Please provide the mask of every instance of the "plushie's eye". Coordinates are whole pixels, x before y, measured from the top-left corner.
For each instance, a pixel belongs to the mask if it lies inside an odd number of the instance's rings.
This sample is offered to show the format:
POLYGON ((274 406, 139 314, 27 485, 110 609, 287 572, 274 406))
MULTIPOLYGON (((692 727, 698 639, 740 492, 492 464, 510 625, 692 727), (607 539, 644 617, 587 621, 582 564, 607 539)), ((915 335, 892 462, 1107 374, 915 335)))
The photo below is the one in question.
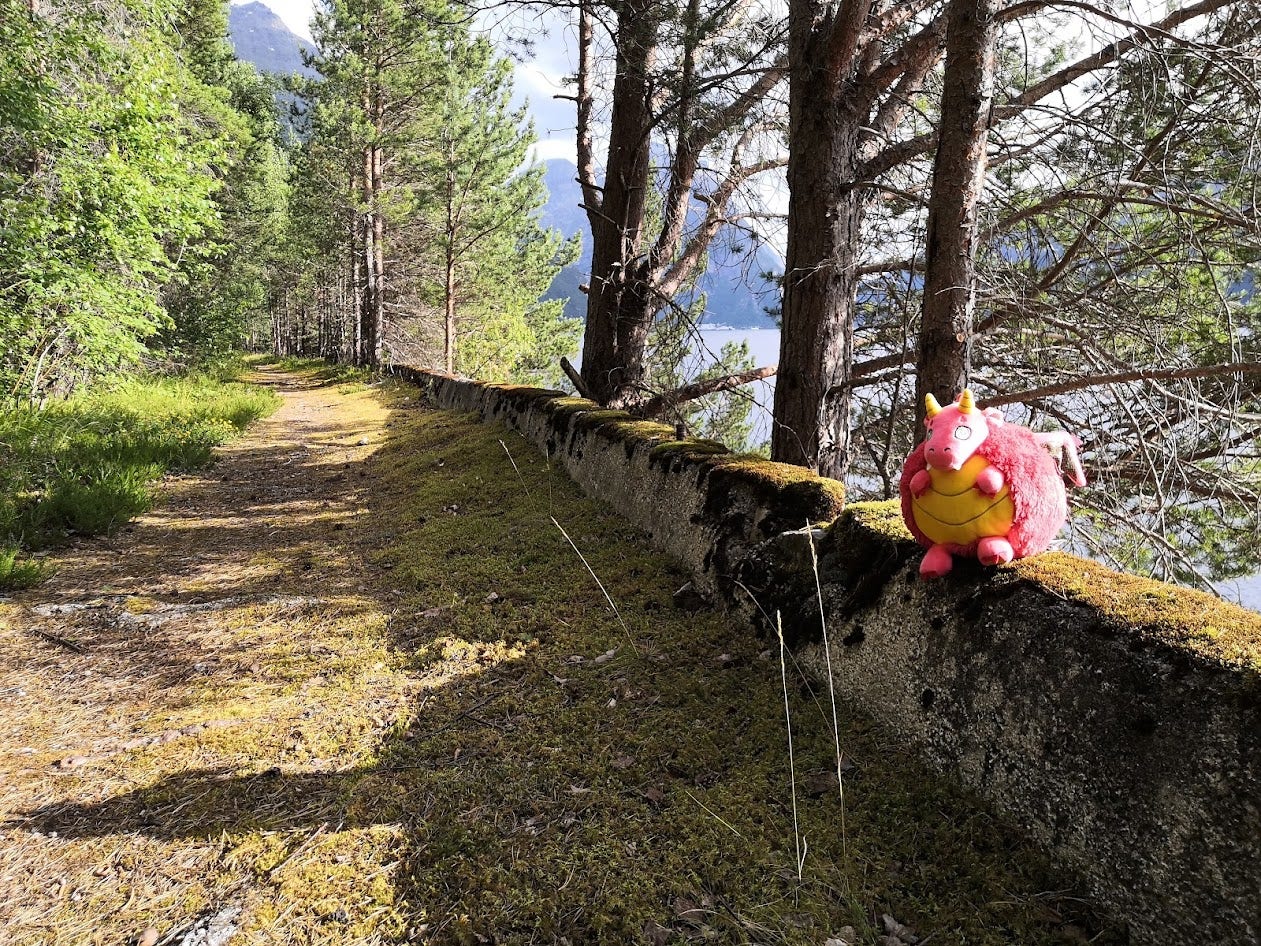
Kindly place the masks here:
POLYGON ((962 441, 968 440, 972 434, 971 428, 965 425, 961 425, 955 429, 954 434, 955 438, 962 441))

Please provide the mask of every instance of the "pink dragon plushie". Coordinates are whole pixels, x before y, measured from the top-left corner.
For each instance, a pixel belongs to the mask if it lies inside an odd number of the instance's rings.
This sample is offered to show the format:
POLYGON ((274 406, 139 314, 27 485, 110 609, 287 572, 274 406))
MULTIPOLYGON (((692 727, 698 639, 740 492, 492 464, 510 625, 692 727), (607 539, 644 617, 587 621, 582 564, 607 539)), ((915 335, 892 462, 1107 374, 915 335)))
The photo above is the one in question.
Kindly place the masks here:
POLYGON ((903 517, 914 537, 928 549, 919 569, 922 578, 942 577, 952 569, 954 555, 975 556, 985 565, 1000 564, 1045 550, 1068 516, 1064 479, 1049 449, 1066 455, 1073 483, 1085 486, 1075 438, 1066 432, 1036 433, 1020 425, 1005 423, 997 409, 978 409, 969 390, 964 390, 957 401, 943 408, 931 394, 926 397, 928 438, 907 457, 900 482, 903 517))

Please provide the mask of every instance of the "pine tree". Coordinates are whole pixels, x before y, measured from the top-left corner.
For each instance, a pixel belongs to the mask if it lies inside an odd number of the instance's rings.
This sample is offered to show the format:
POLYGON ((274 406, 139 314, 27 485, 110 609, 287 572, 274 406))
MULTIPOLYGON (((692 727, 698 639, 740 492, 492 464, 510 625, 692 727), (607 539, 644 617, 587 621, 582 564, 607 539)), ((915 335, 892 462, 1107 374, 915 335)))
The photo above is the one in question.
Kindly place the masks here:
POLYGON ((540 168, 525 165, 533 134, 520 111, 510 109, 510 69, 444 5, 335 0, 316 21, 317 68, 325 80, 310 84, 311 136, 294 168, 295 247, 300 247, 307 265, 294 266, 273 298, 278 346, 288 346, 296 312, 315 310, 321 343, 333 337, 362 364, 386 358, 451 367, 489 377, 536 375, 573 349, 577 328, 561 318, 560 304, 538 302, 558 270, 577 253, 538 225, 537 212, 545 200, 540 168))
POLYGON ((511 110, 510 63, 495 57, 487 40, 470 38, 452 26, 444 43, 448 65, 431 139, 413 165, 419 204, 439 260, 437 296, 441 299, 441 330, 444 368, 481 378, 508 379, 554 367, 562 356, 575 351, 579 325, 562 320, 563 301, 538 301, 560 268, 577 258, 577 244, 564 244, 557 233, 540 228, 536 213, 546 200, 542 165, 526 163, 534 135, 523 110, 511 110))

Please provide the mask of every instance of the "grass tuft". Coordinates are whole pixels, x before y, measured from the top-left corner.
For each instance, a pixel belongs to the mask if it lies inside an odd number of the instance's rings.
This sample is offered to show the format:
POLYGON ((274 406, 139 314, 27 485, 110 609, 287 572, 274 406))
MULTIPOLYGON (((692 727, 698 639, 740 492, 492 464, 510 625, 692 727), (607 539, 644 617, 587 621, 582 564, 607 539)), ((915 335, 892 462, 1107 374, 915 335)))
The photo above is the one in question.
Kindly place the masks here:
POLYGON ((194 471, 211 463, 214 448, 237 436, 250 424, 273 411, 279 400, 270 392, 208 374, 181 378, 138 378, 37 410, 21 406, 0 410, 0 548, 12 550, 2 574, 8 588, 37 583, 43 570, 20 558, 19 551, 53 546, 72 535, 89 536, 109 533, 152 506, 152 482, 168 472, 194 471))
POLYGON ((0 547, 0 593, 19 590, 37 585, 47 577, 51 570, 46 562, 23 555, 19 548, 11 547, 0 547))

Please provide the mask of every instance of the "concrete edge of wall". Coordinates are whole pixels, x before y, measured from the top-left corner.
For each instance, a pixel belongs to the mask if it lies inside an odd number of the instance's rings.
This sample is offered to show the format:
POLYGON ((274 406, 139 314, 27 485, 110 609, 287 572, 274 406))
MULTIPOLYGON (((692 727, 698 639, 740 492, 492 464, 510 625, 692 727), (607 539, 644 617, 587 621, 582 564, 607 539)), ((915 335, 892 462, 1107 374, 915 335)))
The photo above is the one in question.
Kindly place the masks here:
POLYGON ((406 367, 395 373, 422 386, 441 407, 477 413, 516 430, 564 468, 580 486, 647 531, 656 544, 690 567, 700 591, 759 625, 762 613, 782 612, 787 635, 820 678, 831 672, 837 693, 919 747, 930 763, 980 792, 1072 870, 1129 925, 1135 943, 1261 943, 1261 616, 1191 591, 1119 573, 1056 551, 994 570, 962 562, 946 580, 924 583, 916 574, 921 549, 908 536, 895 503, 854 504, 842 513, 842 486, 794 467, 738 456, 705 441, 676 440, 674 430, 553 391, 482 383, 406 367), (815 589, 814 555, 823 591, 815 589))

